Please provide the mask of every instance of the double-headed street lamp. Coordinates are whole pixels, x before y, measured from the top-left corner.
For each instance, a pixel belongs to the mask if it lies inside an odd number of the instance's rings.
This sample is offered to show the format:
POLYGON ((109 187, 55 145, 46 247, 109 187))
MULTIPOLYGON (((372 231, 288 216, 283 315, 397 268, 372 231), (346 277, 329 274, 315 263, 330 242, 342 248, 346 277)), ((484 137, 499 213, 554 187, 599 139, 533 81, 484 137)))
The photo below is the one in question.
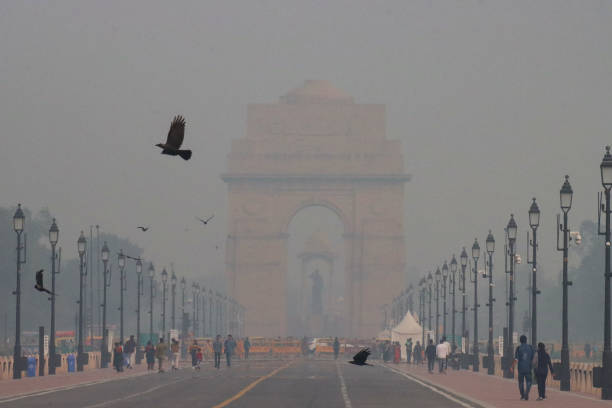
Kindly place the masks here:
POLYGON ((506 228, 507 239, 509 244, 509 263, 510 268, 507 272, 509 275, 508 298, 507 307, 508 305, 508 323, 507 338, 505 342, 504 353, 504 377, 509 378, 513 378, 512 363, 514 346, 513 343, 514 309, 514 303, 515 299, 514 292, 514 279, 515 251, 515 245, 517 234, 517 225, 512 213, 506 228))
POLYGON ((538 246, 537 241, 537 230, 540 220, 540 211, 535 198, 534 198, 529 210, 529 222, 532 232, 532 236, 529 242, 532 248, 532 256, 530 262, 528 258, 528 264, 531 264, 532 268, 532 279, 531 290, 532 302, 531 325, 531 335, 532 345, 534 349, 537 349, 537 296, 539 292, 537 288, 537 250, 538 246))
POLYGON ((440 268, 438 267, 434 275, 435 279, 435 289, 436 309, 435 332, 435 343, 437 344, 439 341, 440 336, 439 335, 439 320, 440 316, 439 307, 439 288, 441 279, 441 275, 440 268))
POLYGON ((22 249, 25 249, 25 242, 22 247, 21 240, 21 235, 23 232, 25 225, 25 216, 21 208, 21 204, 19 204, 13 218, 13 228, 17 235, 17 252, 16 285, 16 289, 14 293, 16 296, 16 313, 15 336, 13 363, 13 378, 17 379, 21 378, 22 362, 20 335, 21 335, 21 324, 20 301, 21 293, 20 289, 21 265, 25 263, 25 255, 23 261, 21 258, 21 253, 22 249))
POLYGON ((605 204, 604 208, 601 202, 601 194, 599 198, 598 225, 598 233, 605 236, 605 269, 604 273, 605 291, 604 326, 604 345, 602 359, 602 399, 607 400, 612 399, 612 360, 611 337, 611 290, 610 286, 611 270, 610 261, 611 235, 610 216, 611 212, 610 203, 610 191, 612 187, 612 156, 610 153, 610 146, 606 146, 606 152, 600 166, 601 177, 601 181, 604 188, 605 204), (605 231, 601 233, 601 212, 605 212, 605 231))
POLYGON ((101 354, 101 368, 107 368, 109 359, 108 344, 108 331, 106 326, 107 306, 107 287, 110 286, 110 281, 106 278, 111 276, 107 267, 110 253, 109 249, 105 240, 101 252, 101 257, 103 264, 103 302, 101 306, 102 308, 102 331, 101 354))
POLYGON ((568 280, 568 236, 569 232, 568 221, 568 213, 571 208, 573 195, 573 191, 569 181, 569 176, 566 175, 564 183, 560 190, 560 206, 563 213, 563 226, 558 223, 557 234, 557 250, 562 251, 563 253, 562 306, 562 337, 561 360, 560 387, 560 391, 570 391, 569 355, 568 334, 568 287, 573 283, 568 280), (559 248, 559 229, 563 230, 563 246, 559 248))
POLYGON ((83 342, 83 280, 85 276, 84 257, 87 243, 83 231, 82 230, 77 242, 77 247, 80 260, 79 269, 80 273, 79 274, 79 310, 78 321, 79 319, 78 336, 77 361, 77 371, 83 371, 84 365, 83 342))
POLYGON ((162 281, 162 337, 166 336, 165 335, 166 311, 166 291, 168 278, 168 274, 165 268, 164 268, 161 275, 162 281))
POLYGON ((456 290, 456 281, 457 265, 457 261, 455 256, 453 253, 452 259, 450 263, 451 278, 452 284, 452 327, 452 343, 451 347, 453 354, 455 351, 457 346, 456 343, 456 328, 455 324, 456 310, 456 304, 455 300, 456 290))
POLYGON ((446 338, 447 334, 447 326, 446 322, 447 310, 447 301, 446 303, 447 298, 446 294, 447 290, 447 283, 448 275, 449 271, 447 263, 445 259, 442 269, 443 289, 443 335, 442 337, 446 338))
POLYGON ((172 304, 171 323, 171 327, 172 329, 176 329, 176 324, 175 326, 176 321, 175 317, 176 307, 176 290, 177 278, 175 274, 174 270, 172 270, 171 279, 171 288, 172 294, 171 292, 172 297, 171 300, 172 304))
POLYGON ((478 271, 477 266, 480 255, 480 247, 476 238, 472 247, 472 257, 474 261, 474 305, 474 325, 473 358, 473 371, 478 373, 479 369, 479 357, 478 334, 478 306, 479 308, 478 299, 478 271))
POLYGON ((49 375, 53 375, 56 373, 55 358, 55 292, 56 258, 56 253, 55 249, 59 239, 59 230, 54 217, 51 227, 49 230, 49 241, 51 245, 51 275, 52 279, 51 298, 51 322, 49 342, 49 375))
POLYGON ((153 341, 153 335, 154 331, 153 330, 153 310, 154 301, 153 303, 154 297, 154 284, 155 270, 152 262, 151 262, 148 269, 149 273, 150 281, 150 307, 149 311, 150 317, 150 326, 149 339, 152 343, 153 341))
MULTIPOLYGON (((462 293, 462 330, 461 334, 462 338, 462 344, 464 338, 467 338, 466 321, 466 269, 468 262, 468 256, 465 247, 463 247, 460 256, 461 271, 460 290, 462 293)), ((468 349, 469 345, 466 344, 465 346, 466 354, 468 349)))
POLYGON ((490 229, 486 241, 486 250, 489 257, 488 265, 489 291, 488 303, 489 313, 488 342, 487 351, 488 357, 487 372, 490 376, 494 374, 494 358, 493 335, 493 303, 496 299, 493 299, 493 279, 492 281, 493 263, 492 258, 495 248, 495 241, 490 229))
POLYGON ((120 271, 120 305, 119 309, 120 313, 120 343, 123 344, 124 338, 124 302, 125 280, 125 266, 126 258, 121 249, 118 255, 118 264, 120 271))

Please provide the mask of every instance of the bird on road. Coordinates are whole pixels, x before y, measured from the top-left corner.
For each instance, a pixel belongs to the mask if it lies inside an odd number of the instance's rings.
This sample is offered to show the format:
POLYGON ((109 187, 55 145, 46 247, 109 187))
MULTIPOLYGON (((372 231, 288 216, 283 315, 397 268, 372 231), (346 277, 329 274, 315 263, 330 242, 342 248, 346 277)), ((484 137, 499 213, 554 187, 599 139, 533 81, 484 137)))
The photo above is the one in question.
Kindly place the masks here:
POLYGON ((367 357, 371 354, 369 348, 364 348, 354 355, 353 360, 354 361, 349 361, 349 363, 362 366, 365 365, 371 365, 366 363, 367 357))
POLYGON ((43 280, 43 269, 42 269, 38 271, 37 270, 35 279, 36 281, 35 285, 35 289, 41 292, 45 292, 52 295, 54 293, 44 287, 43 280))
POLYGON ((160 143, 155 145, 161 148, 163 154, 174 156, 179 156, 185 160, 189 160, 192 155, 192 150, 179 150, 184 140, 185 126, 185 120, 181 115, 176 115, 171 123, 167 138, 166 143, 160 143))
POLYGON ((137 228, 142 230, 144 232, 148 231, 150 227, 138 226, 137 228))
POLYGON ((214 215, 214 214, 212 215, 206 219, 202 219, 198 217, 194 217, 198 220, 204 224, 202 225, 207 225, 209 221, 213 219, 214 215))

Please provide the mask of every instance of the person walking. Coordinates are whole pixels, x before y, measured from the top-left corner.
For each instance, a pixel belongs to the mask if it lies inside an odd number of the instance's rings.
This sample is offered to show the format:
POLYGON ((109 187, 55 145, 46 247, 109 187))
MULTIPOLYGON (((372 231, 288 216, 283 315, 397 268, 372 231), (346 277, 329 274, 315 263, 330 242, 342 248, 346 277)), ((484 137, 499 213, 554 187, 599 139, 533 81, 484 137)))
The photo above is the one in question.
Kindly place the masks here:
POLYGON ((167 346, 164 342, 164 338, 160 338, 160 341, 156 348, 155 353, 156 357, 158 361, 158 370, 159 374, 164 372, 163 367, 163 360, 165 359, 167 352, 167 346))
POLYGON ((406 360, 408 364, 411 362, 411 355, 413 350, 412 339, 413 338, 408 338, 405 344, 406 354, 406 360))
POLYGON ((192 344, 189 348, 189 352, 191 357, 192 363, 192 369, 197 370, 195 369, 199 370, 200 366, 198 356, 199 351, 200 353, 200 348, 198 344, 196 339, 194 339, 192 344))
POLYGON ((224 350, 226 357, 227 368, 231 366, 231 358, 233 354, 236 347, 236 343, 233 338, 231 334, 229 334, 224 342, 224 350))
POLYGON ((339 354, 340 348, 340 343, 338 337, 335 337, 334 339, 333 346, 334 360, 337 360, 339 354))
POLYGON ((428 362, 428 370, 430 374, 433 373, 434 366, 436 357, 436 346, 434 346, 433 341, 431 338, 428 345, 425 350, 425 354, 428 362))
POLYGON ((436 347, 436 356, 438 361, 439 367, 439 373, 442 374, 446 374, 446 368, 447 358, 449 351, 449 347, 445 344, 445 340, 446 339, 442 338, 439 343, 436 347))
POLYGON ((147 365, 147 370, 154 370, 155 360, 155 348, 150 340, 149 340, 146 345, 145 349, 145 353, 147 365))
POLYGON ((171 341, 171 345, 170 347, 172 355, 172 370, 177 370, 179 369, 180 361, 180 346, 179 341, 174 338, 171 341))
POLYGON ((218 369, 220 368, 221 352, 222 354, 223 348, 223 344, 221 340, 221 336, 217 335, 214 342, 213 341, 214 362, 214 367, 218 369))
POLYGON ((125 344, 124 349, 124 356, 127 368, 130 369, 134 368, 133 367, 134 361, 134 355, 136 347, 136 343, 134 337, 134 335, 131 335, 129 339, 125 344))
POLYGON ((538 349, 534 358, 534 370, 536 378, 538 389, 538 401, 542 400, 546 400, 546 381, 549 368, 552 375, 553 371, 553 367, 551 361, 550 355, 546 351, 544 343, 539 342, 538 345, 538 349))
POLYGON ((115 346, 113 352, 114 352, 113 357, 113 365, 115 368, 117 372, 122 372, 124 363, 123 349, 120 343, 116 341, 115 346))
POLYGON ((401 346, 399 342, 395 342, 394 341, 392 351, 393 349, 393 360, 394 364, 398 364, 400 362, 401 358, 401 346))
POLYGON ((417 341, 415 347, 414 345, 413 354, 413 360, 414 364, 419 365, 421 364, 422 360, 422 351, 421 346, 419 341, 417 341))
POLYGON ((245 358, 245 360, 249 358, 249 353, 251 345, 248 337, 246 337, 243 343, 244 352, 245 358))
POLYGON ((521 335, 520 340, 520 345, 516 348, 514 361, 512 367, 512 372, 514 372, 514 366, 518 364, 518 373, 519 389, 521 396, 521 400, 528 400, 530 390, 532 383, 532 377, 533 361, 535 353, 531 345, 527 344, 527 338, 525 335, 521 335))

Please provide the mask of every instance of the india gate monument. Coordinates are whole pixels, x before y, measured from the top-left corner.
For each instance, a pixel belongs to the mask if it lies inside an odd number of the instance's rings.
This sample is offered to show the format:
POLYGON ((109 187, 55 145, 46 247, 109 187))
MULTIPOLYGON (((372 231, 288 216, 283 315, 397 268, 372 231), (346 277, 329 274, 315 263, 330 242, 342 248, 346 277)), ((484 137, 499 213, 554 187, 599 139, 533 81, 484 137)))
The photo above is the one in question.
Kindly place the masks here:
MULTIPOLYGON (((337 312, 345 323, 342 335, 363 338, 375 336, 380 330, 384 317, 383 305, 398 289, 403 287, 405 274, 404 217, 404 185, 410 178, 404 171, 401 142, 385 139, 385 105, 356 103, 351 96, 326 81, 309 79, 301 86, 280 97, 279 103, 252 104, 247 107, 246 137, 233 140, 228 158, 227 171, 222 177, 228 187, 228 233, 226 249, 226 272, 230 294, 246 308, 246 334, 250 336, 276 336, 297 335, 288 331, 288 311, 291 305, 304 304, 303 309, 311 313, 308 322, 310 328, 322 327, 316 316, 330 301, 325 289, 328 272, 303 268, 301 280, 306 286, 299 297, 289 296, 287 290, 289 225, 296 214, 309 207, 324 207, 336 214, 343 226, 342 236, 344 258, 343 283, 343 301, 337 312), (307 303, 302 296, 311 296, 307 303)), ((320 256, 334 269, 330 250, 311 243, 300 256, 305 265, 310 258, 320 256)))

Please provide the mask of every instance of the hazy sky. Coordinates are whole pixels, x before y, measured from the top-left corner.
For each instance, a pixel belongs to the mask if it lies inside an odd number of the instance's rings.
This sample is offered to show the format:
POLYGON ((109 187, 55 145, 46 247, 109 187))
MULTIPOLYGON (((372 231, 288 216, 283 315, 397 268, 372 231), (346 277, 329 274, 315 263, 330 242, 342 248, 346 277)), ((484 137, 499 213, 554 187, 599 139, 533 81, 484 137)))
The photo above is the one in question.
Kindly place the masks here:
MULTIPOLYGON (((599 165, 605 143, 612 143, 612 1, 532 1, 225 1, 0 1, 0 205, 10 206, 20 202, 36 211, 45 206, 57 217, 66 254, 75 255, 78 231, 99 223, 104 231, 132 238, 160 266, 174 262, 177 273, 186 275, 223 273, 226 189, 219 176, 224 171, 231 140, 244 136, 246 104, 273 101, 307 79, 328 79, 362 103, 382 103, 387 105, 387 138, 403 140, 406 171, 414 176, 406 189, 407 260, 410 271, 429 268, 492 229, 499 244, 510 213, 515 212, 523 239, 531 197, 537 196, 543 213, 541 256, 550 275, 559 269, 561 255, 554 250, 554 221, 564 174, 570 174, 575 196, 570 218, 576 228, 581 220, 595 217, 599 165), (160 155, 153 145, 164 139, 172 116, 180 112, 188 118, 186 145, 195 151, 191 162, 160 155), (217 217, 204 229, 193 218, 215 213, 217 217), (135 229, 138 224, 153 225, 146 235, 135 229)), ((524 238, 518 248, 524 254, 524 238)))

